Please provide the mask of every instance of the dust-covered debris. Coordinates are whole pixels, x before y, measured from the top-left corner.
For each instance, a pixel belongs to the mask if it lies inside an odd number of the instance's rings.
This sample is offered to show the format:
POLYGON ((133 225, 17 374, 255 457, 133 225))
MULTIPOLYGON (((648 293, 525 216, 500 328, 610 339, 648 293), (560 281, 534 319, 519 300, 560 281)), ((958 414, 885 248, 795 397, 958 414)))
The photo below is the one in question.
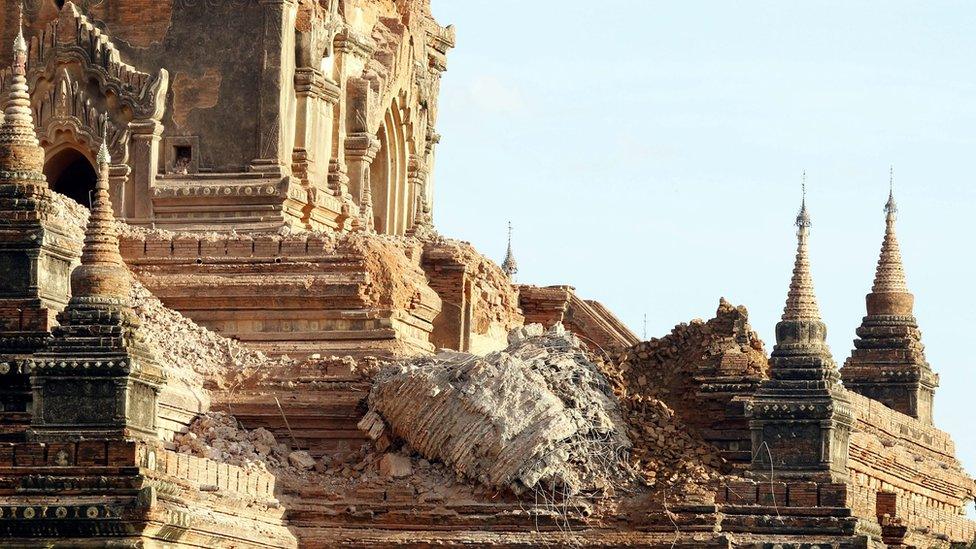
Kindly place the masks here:
POLYGON ((245 468, 257 468, 265 470, 282 468, 289 464, 290 448, 285 444, 278 443, 274 435, 263 428, 248 431, 242 428, 236 418, 221 412, 212 412, 201 415, 190 426, 187 432, 177 435, 174 441, 177 451, 245 468))
POLYGON ((170 374, 199 386, 204 383, 219 388, 235 385, 235 379, 243 379, 249 374, 270 364, 287 364, 294 362, 287 357, 271 358, 234 340, 222 336, 198 325, 188 318, 164 305, 133 277, 132 289, 130 294, 134 311, 142 323, 142 335, 170 374))
POLYGON ((447 352, 384 368, 378 375, 368 400, 370 412, 360 425, 372 439, 381 441, 387 438, 386 427, 426 458, 443 461, 458 473, 493 488, 521 493, 531 489, 565 497, 611 489, 624 477, 630 441, 609 383, 585 354, 578 339, 558 325, 546 333, 537 325, 513 331, 508 349, 482 357, 463 353, 447 352))

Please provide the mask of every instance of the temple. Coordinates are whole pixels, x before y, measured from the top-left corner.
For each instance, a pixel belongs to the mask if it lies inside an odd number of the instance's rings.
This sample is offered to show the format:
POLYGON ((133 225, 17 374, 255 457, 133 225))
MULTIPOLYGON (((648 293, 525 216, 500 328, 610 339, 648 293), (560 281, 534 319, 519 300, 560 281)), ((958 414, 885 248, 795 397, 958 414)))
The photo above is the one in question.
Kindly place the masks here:
POLYGON ((12 547, 519 547, 540 546, 699 548, 951 549, 976 542, 976 524, 965 516, 976 486, 956 457, 953 439, 934 425, 933 406, 938 379, 925 358, 895 230, 897 209, 892 189, 877 274, 851 356, 838 370, 813 288, 812 215, 805 193, 796 221, 797 255, 771 355, 742 307, 721 300, 714 318, 681 323, 665 336, 643 341, 607 308, 566 284, 538 287, 519 280, 510 224, 505 258, 499 263, 436 230, 433 184, 439 87, 456 32, 434 20, 428 0, 100 0, 7 0, 0 30, 3 117, 0 138, 0 545, 12 547))

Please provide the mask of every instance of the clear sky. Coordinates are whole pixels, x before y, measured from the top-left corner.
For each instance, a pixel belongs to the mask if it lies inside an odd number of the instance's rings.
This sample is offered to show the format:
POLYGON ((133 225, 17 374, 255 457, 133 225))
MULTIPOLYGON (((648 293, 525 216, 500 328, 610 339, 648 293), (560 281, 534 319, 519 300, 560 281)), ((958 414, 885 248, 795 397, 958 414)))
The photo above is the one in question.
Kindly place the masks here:
POLYGON ((438 131, 442 134, 435 171, 435 218, 442 233, 469 241, 499 262, 504 253, 506 221, 513 221, 520 283, 574 285, 582 296, 600 300, 641 336, 644 314, 649 338, 666 334, 676 323, 712 316, 721 296, 749 308, 752 325, 772 349, 774 325, 782 311, 795 252, 794 219, 799 205, 801 171, 808 171, 813 274, 836 362, 847 358, 872 280, 883 234, 889 165, 894 165, 902 251, 930 363, 942 377, 935 404, 938 426, 952 433, 969 472, 976 472, 976 441, 971 419, 976 388, 976 289, 974 285, 976 98, 976 3, 960 1, 913 2, 569 0, 433 0, 438 21, 457 26, 458 42, 442 84, 438 131))

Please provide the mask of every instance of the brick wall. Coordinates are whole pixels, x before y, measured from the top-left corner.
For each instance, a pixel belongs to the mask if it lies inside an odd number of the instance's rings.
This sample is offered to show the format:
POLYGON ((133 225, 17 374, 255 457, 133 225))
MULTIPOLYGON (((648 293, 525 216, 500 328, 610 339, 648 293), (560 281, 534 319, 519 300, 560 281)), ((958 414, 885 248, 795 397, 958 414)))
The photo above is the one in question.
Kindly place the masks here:
POLYGON ((976 486, 955 457, 955 445, 948 434, 922 422, 855 393, 849 393, 852 400, 856 421, 851 440, 849 468, 851 473, 851 506, 857 517, 872 518, 886 514, 900 519, 913 531, 927 530, 934 534, 947 536, 954 541, 971 541, 976 534, 976 525, 961 515, 965 501, 976 494, 976 486))

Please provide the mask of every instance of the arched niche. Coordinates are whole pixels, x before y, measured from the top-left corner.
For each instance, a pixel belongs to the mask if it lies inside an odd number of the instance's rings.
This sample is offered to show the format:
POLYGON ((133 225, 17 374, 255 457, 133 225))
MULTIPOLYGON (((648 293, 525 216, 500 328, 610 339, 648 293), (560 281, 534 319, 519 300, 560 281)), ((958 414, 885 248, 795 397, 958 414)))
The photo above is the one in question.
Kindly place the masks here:
MULTIPOLYGON (((45 151, 45 163, 44 172, 51 189, 73 199, 84 207, 89 207, 89 199, 78 189, 90 183, 89 191, 94 189, 94 179, 88 180, 90 175, 97 175, 95 158, 102 141, 95 134, 96 130, 79 126, 73 123, 48 126, 48 130, 40 135, 40 142, 45 151), (91 168, 93 174, 88 174, 84 167, 83 158, 91 168), (64 171, 73 165, 75 171, 67 173, 64 171), (78 179, 72 183, 71 178, 78 179)), ((115 215, 123 220, 134 207, 134 198, 131 190, 130 167, 124 163, 116 161, 116 157, 112 154, 112 162, 109 167, 109 192, 115 215)))
POLYGON ((51 189, 70 198, 85 207, 90 207, 91 195, 95 188, 97 173, 92 159, 79 148, 70 146, 64 146, 57 150, 46 154, 44 173, 51 189))
POLYGON ((398 103, 395 99, 387 111, 377 133, 379 149, 369 171, 375 230, 381 233, 395 235, 404 235, 408 228, 411 194, 408 188, 408 179, 407 174, 409 151, 402 115, 398 103))
POLYGON ((122 61, 122 56, 109 37, 81 12, 75 4, 65 4, 55 20, 48 22, 43 31, 31 38, 28 76, 32 106, 40 140, 49 161, 64 147, 77 149, 92 160, 105 135, 111 158, 109 187, 116 215, 128 221, 145 222, 152 218, 152 189, 158 169, 158 143, 162 130, 162 119, 169 79, 168 72, 162 69, 153 74, 142 72, 122 61))

